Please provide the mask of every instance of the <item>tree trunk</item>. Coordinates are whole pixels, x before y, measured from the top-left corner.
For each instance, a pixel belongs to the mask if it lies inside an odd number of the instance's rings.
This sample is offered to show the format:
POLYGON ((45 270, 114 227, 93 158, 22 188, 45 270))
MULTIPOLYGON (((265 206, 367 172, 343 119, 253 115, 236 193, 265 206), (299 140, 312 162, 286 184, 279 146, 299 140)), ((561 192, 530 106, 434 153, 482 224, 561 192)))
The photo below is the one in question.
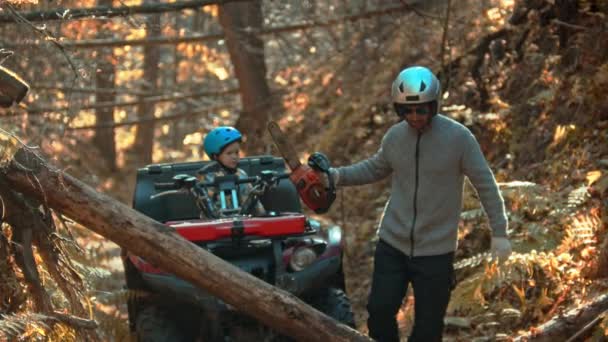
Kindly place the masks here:
POLYGON ((47 204, 53 209, 138 255, 163 269, 172 270, 175 275, 197 286, 282 333, 302 341, 370 341, 365 336, 315 310, 293 295, 275 287, 243 271, 180 237, 175 231, 160 223, 95 190, 69 175, 49 166, 44 160, 29 149, 16 142, 15 138, 0 135, 0 155, 5 156, 0 161, 0 175, 13 189, 47 204))
MULTIPOLYGON (((577 16, 578 12, 578 0, 558 0, 554 2, 557 14, 557 19, 563 22, 570 23, 574 22, 577 16)), ((572 34, 572 29, 559 25, 557 28, 557 33, 559 38, 560 44, 560 49, 565 50, 568 46, 568 41, 572 34)))
POLYGON ((280 110, 278 103, 272 96, 266 78, 266 70, 264 50, 264 43, 256 34, 262 29, 263 21, 261 2, 249 2, 245 3, 231 3, 220 6, 219 20, 224 30, 228 49, 236 77, 239 83, 242 106, 242 112, 235 126, 244 134, 247 141, 245 148, 249 153, 262 152, 264 146, 262 138, 264 137, 266 124, 270 118, 276 116, 275 112, 280 110))
MULTIPOLYGON (((138 125, 135 140, 135 154, 139 162, 145 164, 150 164, 152 161, 152 156, 154 144, 155 122, 149 119, 154 118, 155 107, 155 103, 147 102, 142 101, 138 106, 138 119, 145 122, 138 125)), ((160 47, 151 45, 153 46, 144 46, 144 92, 156 93, 159 72, 160 52, 160 47)), ((147 19, 146 26, 147 38, 154 38, 160 36, 161 31, 160 20, 160 15, 152 15, 147 19)))
MULTIPOLYGON (((176 121, 171 127, 171 148, 178 150, 182 149, 183 147, 184 125, 181 121, 176 121)), ((173 53, 172 75, 171 79, 172 87, 177 88, 179 81, 179 64, 182 59, 177 45, 172 47, 173 53)), ((201 11, 197 11, 194 15, 194 22, 193 26, 195 32, 199 32, 200 19, 202 16, 201 11)), ((180 32, 181 27, 179 17, 175 16, 173 25, 175 32, 180 32)), ((174 108, 182 108, 178 102, 174 108)))
MULTIPOLYGON (((93 144, 97 147, 110 170, 116 170, 116 154, 114 130, 112 126, 114 122, 113 107, 100 108, 95 110, 97 129, 96 127, 93 139, 93 144)), ((112 48, 102 48, 97 49, 97 67, 95 76, 96 78, 96 88, 111 89, 115 87, 115 72, 113 50, 112 48)), ((106 102, 115 103, 116 94, 109 92, 98 92, 96 95, 96 103, 106 102)), ((111 31, 100 28, 98 38, 107 38, 112 35, 111 31)), ((112 6, 112 0, 98 0, 99 6, 112 6)), ((100 26, 105 25, 101 22, 100 26)))
POLYGON ((569 337, 575 334, 582 328, 603 312, 608 310, 608 294, 604 294, 582 307, 571 310, 564 315, 556 317, 540 326, 533 329, 533 332, 520 336, 514 339, 515 342, 522 342, 527 341, 542 342, 565 341, 566 337, 569 337))

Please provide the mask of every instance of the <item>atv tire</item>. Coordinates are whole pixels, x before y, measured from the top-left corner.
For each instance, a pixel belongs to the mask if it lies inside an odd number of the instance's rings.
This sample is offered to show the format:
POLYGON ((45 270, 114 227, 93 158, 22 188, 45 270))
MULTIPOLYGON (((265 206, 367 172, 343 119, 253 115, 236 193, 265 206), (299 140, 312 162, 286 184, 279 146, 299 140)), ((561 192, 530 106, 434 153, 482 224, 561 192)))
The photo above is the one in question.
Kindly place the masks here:
POLYGON ((136 323, 136 331, 137 341, 144 342, 181 342, 192 341, 191 337, 185 335, 183 331, 174 320, 171 319, 171 315, 166 311, 154 305, 146 305, 137 312, 136 323))
POLYGON ((312 298, 310 305, 336 320, 354 329, 356 328, 355 325, 354 316, 350 301, 343 290, 336 288, 328 288, 322 290, 312 298))

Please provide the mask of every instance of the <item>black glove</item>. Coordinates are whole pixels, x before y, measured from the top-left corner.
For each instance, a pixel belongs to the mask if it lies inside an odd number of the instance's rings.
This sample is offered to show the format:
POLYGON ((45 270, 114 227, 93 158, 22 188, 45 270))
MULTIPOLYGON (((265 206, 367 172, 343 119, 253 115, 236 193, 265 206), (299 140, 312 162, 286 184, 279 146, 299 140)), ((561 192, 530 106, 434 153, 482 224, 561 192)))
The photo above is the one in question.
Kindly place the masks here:
POLYGON ((320 171, 326 173, 328 173, 330 168, 331 163, 326 155, 320 152, 314 152, 313 154, 309 156, 308 161, 308 165, 315 170, 320 171))

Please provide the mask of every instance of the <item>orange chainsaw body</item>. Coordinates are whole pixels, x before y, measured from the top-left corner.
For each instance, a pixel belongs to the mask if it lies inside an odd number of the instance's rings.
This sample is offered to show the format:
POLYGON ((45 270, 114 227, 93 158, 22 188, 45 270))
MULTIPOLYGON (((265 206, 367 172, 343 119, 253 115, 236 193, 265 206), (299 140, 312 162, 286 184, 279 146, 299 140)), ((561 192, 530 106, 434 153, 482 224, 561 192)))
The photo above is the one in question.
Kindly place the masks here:
POLYGON ((309 166, 305 164, 301 164, 296 169, 292 170, 289 178, 295 186, 303 202, 312 210, 316 212, 324 212, 330 207, 331 203, 329 203, 325 185, 324 185, 319 173, 314 170, 309 166))
POLYGON ((318 213, 325 213, 330 207, 333 201, 329 195, 328 189, 320 175, 320 173, 307 164, 302 164, 299 160, 298 156, 289 141, 276 122, 272 121, 268 123, 268 130, 291 171, 290 179, 295 186, 303 202, 311 209, 318 213))

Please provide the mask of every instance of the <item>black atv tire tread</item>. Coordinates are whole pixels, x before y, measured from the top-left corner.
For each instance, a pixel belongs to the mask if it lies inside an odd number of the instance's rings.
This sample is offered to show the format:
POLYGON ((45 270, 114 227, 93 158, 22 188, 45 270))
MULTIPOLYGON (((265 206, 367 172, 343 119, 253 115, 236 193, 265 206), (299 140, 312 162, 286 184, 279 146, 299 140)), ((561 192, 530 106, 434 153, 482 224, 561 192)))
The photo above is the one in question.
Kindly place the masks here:
POLYGON ((356 328, 351 304, 346 294, 343 290, 336 288, 327 288, 318 293, 311 301, 311 305, 320 311, 340 322, 354 329, 356 328))
POLYGON ((136 323, 136 331, 137 341, 142 342, 186 342, 188 340, 182 333, 176 323, 169 318, 167 312, 154 305, 147 305, 137 312, 136 323))

